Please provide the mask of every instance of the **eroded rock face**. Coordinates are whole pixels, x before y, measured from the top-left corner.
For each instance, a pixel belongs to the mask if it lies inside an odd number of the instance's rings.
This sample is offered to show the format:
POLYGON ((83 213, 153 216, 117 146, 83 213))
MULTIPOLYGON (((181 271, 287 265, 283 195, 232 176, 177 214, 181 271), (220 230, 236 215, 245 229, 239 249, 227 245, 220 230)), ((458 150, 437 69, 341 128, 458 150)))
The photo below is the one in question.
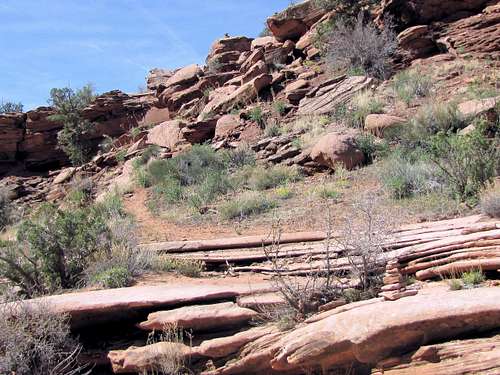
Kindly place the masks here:
POLYGON ((23 129, 26 115, 22 113, 9 113, 5 114, 0 114, 0 160, 5 161, 14 160, 18 149, 18 145, 23 138, 24 129, 23 129))
POLYGON ((259 371, 263 373, 274 371, 292 372, 307 369, 329 369, 379 363, 404 350, 410 352, 433 341, 450 339, 467 333, 497 329, 500 325, 500 302, 496 288, 482 288, 473 290, 451 291, 428 295, 419 295, 392 302, 378 302, 362 306, 355 309, 336 314, 298 328, 288 333, 282 333, 277 336, 267 335, 245 346, 240 352, 239 359, 207 374, 244 374, 259 371))
POLYGON ((356 137, 360 134, 354 130, 346 130, 344 131, 338 131, 329 133, 321 138, 312 149, 310 155, 311 159, 320 164, 333 170, 334 170, 340 165, 350 170, 363 164, 365 160, 365 155, 356 147, 356 137))
POLYGON ((335 112, 339 105, 344 104, 351 100, 356 93, 369 87, 373 81, 371 78, 363 76, 357 76, 349 77, 341 76, 325 82, 308 92, 305 98, 300 101, 298 113, 301 115, 325 114, 335 112))
POLYGON ((382 0, 381 9, 377 21, 382 23, 384 18, 391 18, 400 32, 408 27, 418 25, 423 25, 453 17, 461 18, 472 14, 469 12, 480 11, 490 0, 412 0, 408 1, 404 0, 382 0))

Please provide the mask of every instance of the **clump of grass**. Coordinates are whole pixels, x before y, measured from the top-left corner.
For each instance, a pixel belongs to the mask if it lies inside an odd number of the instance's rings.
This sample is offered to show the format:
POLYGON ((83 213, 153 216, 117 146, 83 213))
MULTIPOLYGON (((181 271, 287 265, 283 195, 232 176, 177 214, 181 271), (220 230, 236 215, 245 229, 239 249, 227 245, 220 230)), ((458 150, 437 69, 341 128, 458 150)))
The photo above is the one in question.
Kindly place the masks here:
POLYGON ((414 99, 426 97, 430 94, 433 85, 431 77, 428 76, 417 70, 405 70, 395 75, 392 86, 396 96, 408 106, 410 106, 414 99))
POLYGON ((472 287, 477 286, 481 284, 485 281, 485 277, 483 273, 480 269, 476 269, 478 270, 473 270, 466 272, 463 273, 461 279, 465 286, 472 287))
POLYGON ((425 134, 435 134, 439 132, 443 132, 456 131, 465 127, 466 122, 459 112, 457 104, 452 102, 448 103, 436 102, 438 103, 429 103, 423 106, 417 113, 413 119, 413 125, 417 131, 420 130, 420 138, 425 138, 425 134))
POLYGON ((105 270, 97 274, 92 276, 91 284, 105 288, 120 288, 125 287, 129 285, 131 281, 131 276, 128 269, 123 266, 115 266, 105 270))
POLYGON ((492 186, 483 191, 481 195, 480 202, 481 209, 484 214, 494 218, 500 218, 500 186, 492 186))
POLYGON ((316 194, 322 199, 329 200, 337 200, 339 199, 341 195, 336 188, 336 186, 332 184, 325 184, 320 187, 316 190, 316 194))
POLYGON ((379 176, 382 183, 391 196, 396 199, 403 199, 426 194, 439 190, 441 185, 436 168, 421 156, 411 159, 399 152, 395 152, 379 166, 379 176))
POLYGON ((447 281, 447 282, 449 286, 450 290, 454 291, 463 289, 465 287, 460 279, 451 279, 447 281))
POLYGON ((290 198, 293 196, 293 192, 291 188, 287 186, 281 186, 275 189, 275 193, 276 197, 282 200, 285 200, 290 198))
POLYGON ((282 185, 300 180, 301 176, 299 172, 296 168, 276 165, 269 168, 258 167, 254 168, 248 180, 248 184, 251 189, 260 191, 270 189, 282 185))
POLYGON ((264 131, 264 135, 267 137, 275 137, 279 136, 283 134, 283 128, 276 122, 269 122, 265 127, 264 131))
POLYGON ((251 108, 248 115, 250 120, 255 122, 261 126, 263 127, 265 123, 264 114, 262 109, 260 106, 256 106, 256 107, 251 108))
POLYGON ((384 103, 378 98, 374 96, 372 92, 366 90, 358 93, 353 97, 351 104, 352 108, 347 117, 347 124, 352 127, 363 128, 365 121, 366 117, 370 114, 378 114, 383 112, 384 103))
POLYGON ((252 215, 256 215, 270 210, 276 207, 277 205, 276 201, 271 200, 262 194, 254 192, 250 192, 225 203, 220 206, 219 211, 220 214, 223 219, 228 220, 238 218, 244 219, 252 215))
POLYGON ((286 110, 286 103, 280 100, 273 102, 273 108, 276 113, 280 116, 282 116, 285 114, 286 110))
POLYGON ((196 260, 187 259, 173 258, 165 256, 159 256, 155 261, 151 268, 155 271, 164 272, 175 272, 186 277, 197 278, 201 277, 202 273, 204 269, 204 263, 200 261, 196 260))

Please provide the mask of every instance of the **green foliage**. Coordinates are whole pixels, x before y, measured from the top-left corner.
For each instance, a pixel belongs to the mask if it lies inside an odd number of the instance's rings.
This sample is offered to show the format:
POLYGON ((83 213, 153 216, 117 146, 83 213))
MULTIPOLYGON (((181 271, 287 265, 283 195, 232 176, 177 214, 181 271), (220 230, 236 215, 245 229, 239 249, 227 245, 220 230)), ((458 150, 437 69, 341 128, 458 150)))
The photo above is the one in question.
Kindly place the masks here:
POLYGON ((433 85, 431 77, 424 74, 418 70, 404 70, 395 75, 392 83, 392 87, 397 97, 401 100, 408 106, 410 105, 415 98, 421 98, 426 97, 430 94, 433 85))
POLYGON ((105 288, 120 288, 125 287, 129 285, 131 280, 130 276, 129 271, 126 267, 122 266, 115 266, 93 276, 90 284, 95 285, 105 288))
POLYGON ((249 217, 247 216, 256 215, 265 212, 274 208, 277 206, 276 202, 268 199, 265 195, 253 192, 249 192, 249 193, 227 202, 220 207, 219 211, 222 218, 228 220, 238 218, 243 219, 249 217))
POLYGON ((7 191, 0 189, 0 232, 8 225, 12 223, 14 211, 14 207, 10 199, 9 199, 7 191))
POLYGON ((458 290, 462 290, 464 286, 461 280, 457 279, 451 279, 447 281, 450 288, 450 290, 454 291, 458 290))
POLYGON ((485 280, 485 277, 482 271, 480 269, 478 270, 473 270, 466 272, 463 273, 461 279, 465 286, 472 287, 482 284, 485 280))
POLYGON ((267 137, 273 137, 280 136, 282 133, 283 135, 283 129, 278 123, 274 122, 267 124, 264 130, 264 135, 267 137))
POLYGON ((51 90, 49 103, 52 105, 58 114, 51 116, 52 120, 63 123, 63 128, 58 135, 58 141, 59 145, 69 158, 74 165, 80 165, 90 160, 91 154, 91 146, 87 136, 93 127, 90 122, 82 117, 81 111, 91 103, 95 98, 91 84, 75 91, 68 87, 59 89, 55 88, 51 90))
POLYGON ((337 200, 339 199, 341 195, 336 188, 336 187, 330 184, 324 184, 326 185, 321 185, 321 187, 316 190, 317 195, 322 199, 329 200, 337 200))
POLYGON ((251 108, 248 115, 250 120, 256 122, 259 126, 263 127, 265 126, 265 122, 264 115, 262 108, 260 106, 256 106, 252 108, 251 108))
POLYGON ((248 180, 248 185, 251 189, 260 191, 270 189, 275 187, 300 180, 301 178, 300 174, 296 168, 280 166, 278 165, 267 168, 259 167, 254 168, 248 180))
POLYGON ((412 123, 414 129, 417 133, 417 137, 424 139, 429 135, 435 134, 439 132, 453 132, 463 128, 466 124, 465 120, 461 115, 456 104, 456 103, 438 103, 430 103, 425 105, 418 111, 413 120, 412 123))
POLYGON ((441 189, 442 185, 435 167, 422 155, 413 156, 406 154, 401 150, 392 154, 388 159, 383 162, 379 175, 384 186, 393 198, 398 199, 404 199, 420 195, 424 195, 441 189))
POLYGON ((285 200, 291 198, 293 195, 293 191, 287 186, 281 186, 275 189, 275 193, 276 197, 282 200, 285 200))
POLYGON ((126 149, 122 149, 117 152, 115 156, 117 162, 119 163, 123 163, 126 159, 127 154, 127 150, 126 149))
POLYGON ((273 107, 275 112, 280 116, 283 116, 286 112, 287 107, 285 102, 280 100, 273 102, 273 107))
POLYGON ((110 223, 124 216, 120 205, 115 199, 111 199, 105 203, 62 209, 50 204, 44 204, 29 218, 23 221, 19 226, 17 243, 0 249, 0 275, 19 287, 25 295, 30 296, 56 291, 60 289, 72 288, 81 284, 84 272, 91 262, 94 255, 99 252, 108 253, 112 246, 121 236, 115 237, 110 223))
POLYGON ((154 160, 149 163, 146 170, 148 181, 155 187, 154 192, 158 201, 171 204, 185 202, 195 209, 201 212, 203 208, 220 195, 226 193, 232 186, 228 174, 229 165, 233 162, 247 162, 247 160, 241 160, 232 159, 230 154, 217 153, 208 145, 195 145, 192 149, 171 159, 163 160, 154 160))
POLYGON ((247 145, 243 145, 237 148, 228 151, 224 154, 227 163, 230 170, 236 170, 242 168, 246 166, 254 166, 256 163, 256 156, 254 151, 247 145))
POLYGON ((6 113, 17 112, 23 112, 23 104, 19 102, 20 103, 10 102, 11 101, 4 102, 3 99, 0 103, 0 114, 6 113))
POLYGON ((500 158, 500 151, 498 139, 489 139, 484 136, 484 130, 480 127, 470 133, 465 135, 439 133, 431 138, 429 150, 430 158, 435 165, 439 168, 442 177, 453 195, 463 201, 472 201, 474 204, 480 192, 487 184, 492 182, 498 171, 500 158))
POLYGON ((384 141, 377 141, 373 135, 367 133, 363 133, 355 138, 356 145, 360 151, 362 151, 365 156, 366 163, 372 163, 376 158, 387 155, 389 152, 389 145, 384 141))
POLYGON ((204 269, 204 263, 200 261, 196 260, 185 259, 175 258, 171 258, 164 256, 160 256, 157 260, 155 267, 155 270, 165 272, 175 272, 186 277, 197 278, 201 277, 202 273, 204 269))

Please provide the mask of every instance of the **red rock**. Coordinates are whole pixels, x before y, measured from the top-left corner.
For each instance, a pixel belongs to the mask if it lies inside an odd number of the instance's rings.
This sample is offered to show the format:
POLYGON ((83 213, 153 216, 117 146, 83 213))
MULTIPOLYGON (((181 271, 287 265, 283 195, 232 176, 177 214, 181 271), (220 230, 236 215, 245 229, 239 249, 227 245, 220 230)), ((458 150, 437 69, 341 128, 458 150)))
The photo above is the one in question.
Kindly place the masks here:
POLYGON ((268 36, 264 37, 260 37, 253 40, 251 44, 251 49, 254 50, 261 47, 265 48, 274 47, 278 47, 282 44, 276 40, 277 39, 272 36, 268 36))
POLYGON ((267 64, 263 61, 259 61, 256 63, 251 67, 249 69, 243 76, 241 79, 241 84, 243 85, 257 77, 268 73, 268 69, 267 64))
POLYGON ((403 56, 408 60, 411 61, 417 58, 421 58, 426 57, 437 51, 437 46, 433 38, 433 36, 427 25, 417 25, 409 28, 400 33, 397 38, 399 47, 403 56))
POLYGON ((165 86, 168 87, 176 86, 180 85, 184 86, 189 85, 197 81, 198 81, 199 77, 203 75, 203 71, 196 63, 191 65, 187 66, 178 70, 166 81, 165 86))
POLYGON ((149 130, 146 143, 155 145, 166 148, 172 151, 176 148, 178 144, 182 143, 183 139, 181 131, 186 125, 185 123, 179 120, 171 120, 160 124, 149 130))
POLYGON ((18 144, 22 141, 23 137, 26 115, 19 113, 8 113, 6 114, 0 114, 0 160, 11 160, 15 159, 18 148, 18 144))
POLYGON ((168 79, 175 73, 171 71, 164 69, 152 69, 148 74, 147 79, 146 77, 147 83, 147 88, 150 90, 156 91, 161 85, 166 85, 168 79))
POLYGON ((253 51, 244 61, 241 66, 241 68, 240 72, 243 73, 247 72, 251 67, 260 61, 264 59, 264 52, 262 48, 258 48, 253 51))
POLYGON ((311 159, 324 166, 334 169, 340 164, 347 169, 350 170, 363 164, 365 160, 364 154, 357 147, 355 141, 358 132, 351 130, 347 130, 344 132, 333 132, 326 135, 321 138, 312 149, 310 155, 311 159))
POLYGON ((207 331, 211 330, 231 328, 243 325, 258 315, 255 311, 247 308, 243 308, 232 302, 228 302, 212 305, 188 306, 168 311, 159 311, 148 315, 148 320, 139 324, 139 328, 150 331, 163 329, 166 325, 175 325, 184 329, 191 329, 194 331, 207 331))
POLYGON ((140 121, 140 125, 148 127, 160 124, 161 123, 170 120, 170 114, 168 108, 161 108, 153 107, 148 110, 140 121))
POLYGON ((176 371, 175 366, 171 361, 179 361, 180 364, 187 363, 193 357, 198 357, 197 353, 190 347, 181 343, 163 342, 153 344, 142 347, 132 347, 126 350, 116 350, 109 352, 108 357, 111 363, 112 369, 114 373, 146 373, 155 372, 163 370, 161 364, 166 362, 171 364, 172 371, 176 371))
POLYGON ((182 137, 190 143, 193 144, 202 143, 214 137, 217 121, 217 117, 212 119, 204 120, 191 123, 187 124, 181 131, 182 137))
POLYGON ((28 132, 32 133, 48 131, 54 130, 58 130, 62 128, 62 124, 58 122, 51 120, 50 116, 56 115, 54 109, 50 107, 38 107, 37 109, 30 111, 26 112, 27 119, 26 124, 26 128, 28 132))
POLYGON ((241 125, 240 119, 238 115, 223 115, 217 122, 215 132, 215 138, 220 139, 224 138, 228 136, 241 125))

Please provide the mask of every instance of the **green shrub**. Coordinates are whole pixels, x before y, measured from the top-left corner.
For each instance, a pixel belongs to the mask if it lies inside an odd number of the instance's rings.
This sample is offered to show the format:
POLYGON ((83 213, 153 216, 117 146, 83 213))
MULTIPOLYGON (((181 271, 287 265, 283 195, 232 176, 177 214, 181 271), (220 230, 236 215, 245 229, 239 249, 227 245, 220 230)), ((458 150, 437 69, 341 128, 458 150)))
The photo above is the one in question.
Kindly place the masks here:
POLYGON ((204 263, 200 261, 196 260, 184 259, 176 258, 172 258, 165 256, 159 256, 155 263, 154 270, 162 272, 175 272, 186 277, 197 278, 201 277, 204 267, 204 263))
POLYGON ((273 107, 275 112, 280 116, 283 116, 286 112, 287 107, 285 102, 280 100, 273 102, 273 107))
POLYGON ((413 125, 417 130, 421 138, 425 138, 426 135, 432 135, 441 132, 451 132, 456 131, 465 127, 466 123, 458 110, 456 103, 431 103, 423 106, 418 112, 413 119, 413 125))
POLYGON ((254 166, 256 162, 256 156, 254 151, 247 145, 243 145, 237 148, 227 151, 225 155, 229 169, 237 170, 246 166, 254 166))
POLYGON ((297 169, 292 167, 286 167, 277 165, 268 168, 258 167, 254 168, 248 182, 248 184, 251 189, 260 191, 269 189, 292 182, 299 181, 301 177, 297 169))
POLYGON ((256 106, 256 107, 251 108, 248 115, 250 120, 255 122, 262 127, 264 127, 265 122, 264 115, 262 108, 260 106, 256 106))
POLYGON ((63 128, 58 134, 58 143, 74 165, 80 165, 90 160, 91 156, 91 145, 88 136, 93 127, 91 123, 83 118, 81 114, 82 110, 90 104, 95 99, 92 86, 89 84, 80 89, 75 91, 68 87, 59 89, 55 88, 50 91, 50 103, 56 111, 56 115, 51 116, 52 120, 59 122, 63 124, 63 128))
POLYGON ((358 149, 364 153, 365 157, 366 163, 371 163, 378 157, 382 156, 386 156, 389 152, 389 146, 386 141, 381 141, 377 142, 376 138, 372 135, 367 133, 363 133, 356 137, 355 142, 358 149))
POLYGON ((117 152, 115 156, 117 162, 119 163, 123 163, 126 159, 127 154, 127 150, 126 149, 122 149, 117 152))
POLYGON ((83 207, 70 207, 66 209, 62 209, 50 204, 44 204, 29 218, 21 223, 18 232, 17 242, 0 250, 0 275, 19 287, 25 295, 30 296, 47 293, 78 286, 82 283, 84 272, 98 253, 108 254, 114 244, 122 242, 125 237, 123 233, 115 234, 112 227, 112 223, 119 222, 116 226, 122 230, 126 227, 122 223, 123 213, 115 201, 111 198, 111 202, 107 202, 83 207))
POLYGON ((392 87, 396 96, 408 106, 410 105, 415 98, 420 98, 427 97, 430 93, 432 89, 432 79, 418 70, 404 70, 395 75, 392 83, 392 87))
POLYGON ((1 231, 12 222, 14 213, 14 207, 10 199, 6 190, 0 188, 0 231, 1 231))
POLYGON ((500 158, 500 151, 499 144, 497 139, 488 139, 483 134, 484 129, 478 128, 467 135, 449 134, 441 133, 431 138, 429 152, 430 158, 435 165, 439 168, 441 175, 450 191, 453 195, 463 201, 471 199, 476 200, 480 192, 487 184, 492 182, 498 171, 500 158))
POLYGON ((283 135, 283 129, 278 123, 274 122, 267 124, 264 130, 264 135, 267 137, 276 137, 281 135, 282 133, 283 135))
POLYGON ((419 157, 412 160, 403 156, 401 152, 396 152, 383 162, 379 175, 384 186, 393 198, 400 199, 408 198, 420 195, 424 195, 441 189, 441 183, 436 170, 430 163, 423 158, 419 157))
POLYGON ((317 195, 322 199, 329 200, 329 199, 333 200, 337 200, 339 199, 341 195, 338 191, 335 186, 331 185, 322 185, 321 187, 316 190, 317 195))
POLYGON ((483 213, 493 218, 500 218, 500 187, 492 187, 484 191, 481 195, 480 205, 483 213))
POLYGON ((293 195, 293 191, 287 186, 281 186, 275 189, 275 195, 280 199, 285 200, 291 198, 293 195))
POLYGON ((238 218, 245 218, 249 216, 259 214, 275 208, 277 206, 276 202, 270 200, 264 195, 257 193, 247 193, 242 196, 222 204, 219 211, 223 219, 228 220, 238 218))
POLYGON ((92 277, 91 284, 96 285, 105 288, 120 288, 125 287, 129 285, 131 281, 129 270, 125 267, 121 266, 117 266, 108 269, 97 274, 92 277))
POLYGON ((463 273, 461 279, 464 285, 469 287, 473 287, 481 284, 485 281, 485 277, 482 271, 480 269, 478 270, 473 270, 466 272, 463 273))
POLYGON ((23 104, 19 102, 20 103, 17 103, 9 101, 5 102, 2 100, 0 103, 0 114, 6 113, 17 112, 23 112, 23 104))

